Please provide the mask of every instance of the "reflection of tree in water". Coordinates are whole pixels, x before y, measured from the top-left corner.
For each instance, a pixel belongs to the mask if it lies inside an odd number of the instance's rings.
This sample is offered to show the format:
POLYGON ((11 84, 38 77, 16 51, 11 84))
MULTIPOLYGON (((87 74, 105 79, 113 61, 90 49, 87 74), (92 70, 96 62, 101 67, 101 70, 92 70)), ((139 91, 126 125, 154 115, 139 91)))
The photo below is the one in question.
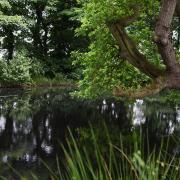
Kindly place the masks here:
POLYGON ((111 100, 104 100, 101 102, 99 102, 99 106, 98 104, 97 108, 102 115, 104 120, 105 120, 106 124, 112 124, 112 123, 118 126, 121 131, 129 132, 131 128, 131 121, 127 114, 128 112, 127 106, 124 101, 116 101, 113 99, 109 99, 111 100))
POLYGON ((128 133, 132 132, 133 130, 142 128, 145 132, 146 131, 148 130, 150 135, 159 137, 162 136, 168 136, 179 132, 180 120, 180 110, 176 104, 168 104, 162 103, 158 101, 154 102, 155 101, 141 100, 137 100, 129 102, 123 101, 117 101, 112 99, 110 100, 104 100, 100 102, 95 102, 98 104, 97 107, 98 111, 102 114, 103 118, 106 122, 107 123, 112 124, 110 123, 116 124, 119 128, 121 132, 128 133))
POLYGON ((11 116, 10 117, 9 113, 8 111, 5 119, 4 131, 1 132, 0 139, 0 149, 1 147, 4 148, 9 148, 13 142, 13 120, 11 116))
POLYGON ((13 153, 14 158, 29 162, 34 161, 38 157, 44 157, 52 155, 59 149, 60 145, 65 139, 66 134, 67 130, 67 126, 73 129, 80 126, 87 124, 87 119, 94 119, 97 117, 98 111, 94 110, 82 101, 78 101, 71 98, 65 92, 61 93, 53 92, 46 91, 48 92, 38 94, 36 93, 32 95, 30 94, 20 95, 14 98, 3 98, 1 105, 3 109, 0 114, 5 118, 4 124, 5 122, 4 129, 0 133, 0 139, 2 139, 7 143, 0 143, 0 149, 4 148, 8 150, 3 154, 7 155, 7 151, 9 156, 11 157, 13 151, 18 151, 22 153, 13 153))
MULTIPOLYGON (((176 104, 173 104, 157 101, 139 100, 135 100, 134 102, 116 101, 111 101, 109 102, 104 100, 99 108, 101 113, 105 113, 104 114, 105 119, 114 123, 119 126, 119 131, 124 134, 132 134, 132 132, 137 132, 141 131, 145 139, 147 134, 149 140, 153 147, 156 143, 158 147, 162 140, 162 138, 167 140, 171 136, 178 136, 180 133, 180 110, 176 104)), ((177 142, 174 142, 172 137, 170 143, 172 144, 171 149, 174 145, 174 149, 178 146, 177 142)), ((109 131, 113 133, 112 129, 109 131)))
POLYGON ((177 109, 176 105, 168 104, 165 105, 158 102, 154 103, 155 102, 145 102, 147 108, 146 108, 145 112, 146 120, 144 126, 146 126, 150 132, 149 133, 155 136, 166 136, 174 134, 172 133, 177 133, 176 130, 180 124, 179 123, 178 118, 177 109))
MULTIPOLYGON (((29 164, 37 162, 39 157, 44 159, 52 157, 58 152, 59 152, 60 144, 64 142, 67 135, 67 127, 70 127, 73 131, 78 127, 86 127, 89 122, 96 124, 101 129, 100 122, 106 122, 107 126, 112 127, 113 123, 114 127, 118 127, 119 131, 127 135, 142 128, 142 131, 145 135, 148 128, 149 139, 153 143, 159 139, 163 135, 178 134, 180 131, 178 108, 174 105, 162 104, 158 102, 154 102, 138 100, 133 102, 120 101, 116 101, 112 99, 92 102, 74 99, 69 96, 67 91, 62 91, 58 92, 53 90, 42 91, 40 92, 36 91, 17 94, 16 96, 0 97, 0 159, 4 158, 7 161, 7 156, 12 160, 13 158, 17 162, 25 162, 29 164)), ((110 133, 114 133, 113 129, 111 129, 110 133)))

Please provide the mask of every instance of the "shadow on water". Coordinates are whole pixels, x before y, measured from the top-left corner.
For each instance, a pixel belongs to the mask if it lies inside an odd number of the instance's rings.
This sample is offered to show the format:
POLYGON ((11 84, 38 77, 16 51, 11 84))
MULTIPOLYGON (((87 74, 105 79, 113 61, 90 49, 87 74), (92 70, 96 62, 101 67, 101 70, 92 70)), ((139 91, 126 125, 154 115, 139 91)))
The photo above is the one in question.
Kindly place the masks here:
MULTIPOLYGON (((112 124, 116 126, 122 134, 128 134, 134 131, 141 129, 142 133, 148 133, 149 140, 151 144, 160 143, 162 137, 180 136, 180 108, 177 104, 163 103, 157 101, 136 100, 132 102, 126 101, 116 101, 112 99, 92 101, 85 101, 73 98, 69 96, 69 90, 40 89, 32 91, 10 90, 1 91, 0 96, 0 175, 8 176, 10 172, 6 164, 9 163, 20 172, 27 171, 29 170, 39 172, 43 171, 45 174, 40 158, 49 163, 52 167, 56 166, 55 161, 57 153, 61 157, 60 148, 60 143, 64 143, 68 133, 67 126, 75 133, 76 128, 83 127, 87 127, 89 123, 106 122, 108 127, 112 124)), ((179 144, 171 145, 171 152, 179 156, 179 144)), ((113 134, 113 129, 111 131, 113 134)))

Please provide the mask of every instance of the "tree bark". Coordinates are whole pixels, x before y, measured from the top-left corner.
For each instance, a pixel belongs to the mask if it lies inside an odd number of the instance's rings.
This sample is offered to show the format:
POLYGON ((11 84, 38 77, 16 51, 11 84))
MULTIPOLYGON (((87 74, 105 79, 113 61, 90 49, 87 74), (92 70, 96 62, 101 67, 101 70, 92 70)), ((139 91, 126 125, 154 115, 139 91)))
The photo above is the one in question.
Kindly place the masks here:
POLYGON ((168 72, 172 73, 173 72, 179 72, 179 65, 176 56, 175 52, 171 39, 170 35, 171 33, 171 24, 175 10, 177 4, 177 0, 164 0, 162 6, 159 16, 156 26, 155 30, 155 34, 154 39, 158 47, 159 51, 159 52, 161 55, 168 72))
POLYGON ((180 8, 176 5, 179 5, 179 0, 163 0, 163 1, 159 16, 156 26, 155 31, 155 35, 154 39, 158 47, 159 51, 160 55, 161 54, 163 61, 166 66, 166 73, 167 83, 167 87, 173 89, 180 89, 180 65, 176 56, 175 50, 170 36, 171 32, 171 25, 173 18, 176 9, 176 11, 180 8))

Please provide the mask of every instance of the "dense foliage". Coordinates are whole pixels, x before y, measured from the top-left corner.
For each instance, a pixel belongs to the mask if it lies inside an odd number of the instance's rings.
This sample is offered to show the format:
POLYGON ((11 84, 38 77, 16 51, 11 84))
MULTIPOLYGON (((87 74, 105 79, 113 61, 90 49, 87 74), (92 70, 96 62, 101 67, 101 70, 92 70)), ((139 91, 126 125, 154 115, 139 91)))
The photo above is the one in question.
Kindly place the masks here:
MULTIPOLYGON (((159 0, 122 0, 124 1, 116 0, 103 0, 83 1, 79 1, 82 7, 79 11, 79 17, 82 24, 81 27, 76 30, 77 35, 83 35, 88 36, 91 42, 87 51, 83 52, 78 51, 73 54, 77 57, 76 63, 85 68, 83 72, 84 78, 80 83, 81 90, 80 95, 87 96, 98 95, 110 90, 111 91, 117 87, 126 88, 138 88, 147 84, 150 80, 148 77, 133 66, 128 63, 125 58, 120 57, 119 47, 115 39, 112 35, 108 26, 109 23, 115 22, 129 16, 134 12, 134 7, 139 13, 138 17, 135 22, 126 27, 126 31, 137 46, 140 52, 144 54, 151 63, 163 69, 164 67, 156 46, 152 40, 155 26, 156 18, 159 12, 159 0)), ((179 42, 175 35, 174 41, 179 49, 179 42)), ((174 26, 174 33, 178 33, 177 26, 174 26)), ((177 25, 177 21, 173 22, 177 25)))
MULTIPOLYGON (((87 35, 91 41, 88 51, 84 53, 78 52, 73 53, 77 58, 76 62, 82 65, 86 69, 83 71, 84 79, 80 83, 81 90, 80 95, 88 96, 97 95, 111 91, 116 87, 120 86, 124 87, 133 88, 137 88, 149 81, 147 77, 141 73, 131 65, 127 63, 124 59, 120 59, 119 54, 119 48, 115 40, 112 36, 108 28, 107 23, 109 21, 115 20, 127 14, 130 14, 131 12, 128 8, 128 3, 131 3, 135 1, 119 1, 115 0, 111 1, 106 1, 88 1, 86 2, 82 1, 80 2, 82 6, 80 13, 81 17, 80 18, 82 23, 81 27, 77 29, 77 35, 87 35)), ((151 8, 147 9, 143 3, 139 1, 142 5, 142 13, 140 19, 128 29, 129 33, 133 35, 134 40, 138 41, 140 39, 139 37, 143 38, 143 44, 146 44, 146 46, 141 46, 140 40, 139 43, 141 50, 151 57, 151 59, 155 59, 158 63, 158 57, 153 52, 155 48, 148 40, 151 38, 151 32, 150 27, 147 23, 148 18, 150 18, 149 14, 145 13, 145 10, 152 14, 151 8)))
POLYGON ((31 63, 30 59, 21 53, 19 54, 17 54, 9 63, 5 62, 2 59, 0 62, 1 73, 0 76, 2 78, 1 82, 3 82, 8 85, 9 84, 17 84, 30 83, 31 79, 30 73, 31 63))
MULTIPOLYGON (((137 19, 128 25, 125 30, 128 35, 133 41, 139 51, 147 58, 149 62, 163 70, 165 69, 162 58, 158 52, 158 48, 152 40, 156 22, 156 18, 159 13, 160 8, 160 4, 159 0, 89 0, 64 0, 60 1, 56 0, 29 0, 25 1, 17 0, 2 0, 0 3, 0 33, 1 63, 3 67, 1 74, 1 82, 5 82, 24 83, 36 78, 44 76, 50 78, 54 78, 58 73, 63 74, 67 77, 76 79, 80 79, 80 91, 77 95, 84 96, 97 96, 101 94, 107 94, 117 88, 126 89, 138 89, 152 81, 147 74, 144 74, 128 62, 126 58, 122 57, 121 53, 121 49, 111 31, 109 24, 121 20, 122 22, 124 18, 130 16, 135 12, 139 12, 137 19), (12 69, 15 64, 17 60, 23 66, 25 72, 29 72, 29 76, 22 71, 18 74, 13 74, 9 71, 3 72, 3 69, 12 69), (26 76, 22 79, 20 76, 26 76), (24 56, 28 59, 24 60, 24 56), (26 55, 23 54, 24 50, 26 55)), ((174 18, 172 26, 173 34, 172 39, 179 58, 180 41, 179 30, 179 18, 174 18)))
MULTIPOLYGON (((14 59, 19 62, 24 69, 24 73, 28 68, 30 71, 30 77, 33 78, 37 76, 45 76, 51 78, 55 77, 56 73, 63 73, 67 75, 70 75, 77 70, 72 64, 72 60, 70 57, 70 52, 76 48, 81 46, 81 42, 80 38, 74 37, 74 29, 78 26, 79 22, 75 19, 71 19, 71 13, 66 13, 67 10, 77 6, 76 0, 67 1, 67 0, 60 1, 54 0, 33 0, 23 1, 19 0, 15 1, 11 0, 4 0, 0 2, 0 42, 1 40, 0 46, 1 50, 0 51, 2 64, 5 63, 4 69, 9 69, 16 68, 16 63, 14 59), (26 51, 26 60, 23 58, 24 54, 20 53, 26 51), (23 62, 25 61, 29 62, 29 64, 23 62)), ((15 83, 29 82, 29 78, 27 74, 24 75, 22 71, 19 74, 17 69, 16 72, 18 74, 13 74, 14 77, 9 77, 13 75, 8 71, 0 73, 2 74, 6 74, 8 77, 1 76, 1 82, 9 83, 11 81, 15 83), (25 76, 26 78, 21 77, 19 76, 25 76)))

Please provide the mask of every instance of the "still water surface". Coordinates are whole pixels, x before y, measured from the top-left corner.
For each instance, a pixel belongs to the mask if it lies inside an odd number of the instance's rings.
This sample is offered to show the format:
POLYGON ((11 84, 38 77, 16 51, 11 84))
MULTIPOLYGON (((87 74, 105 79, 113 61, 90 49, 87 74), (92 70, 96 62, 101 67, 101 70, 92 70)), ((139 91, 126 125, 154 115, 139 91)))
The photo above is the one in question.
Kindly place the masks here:
MULTIPOLYGON (((0 95, 0 175, 8 177, 14 172, 8 168, 7 164, 9 164, 21 173, 32 171, 38 173, 46 172, 42 167, 41 159, 47 162, 51 167, 55 166, 55 160, 57 153, 60 156, 59 150, 60 144, 64 142, 68 132, 66 127, 69 127, 73 132, 80 127, 88 127, 89 122, 96 123, 96 121, 100 121, 116 125, 122 133, 126 133, 126 134, 141 128, 144 132, 148 130, 150 140, 155 143, 159 141, 162 137, 171 137, 175 135, 180 136, 180 108, 177 104, 173 104, 165 102, 160 102, 157 98, 152 101, 150 100, 142 100, 138 99, 133 101, 118 100, 110 99, 104 99, 93 101, 88 101, 72 98, 69 94, 70 90, 64 89, 41 89, 37 90, 24 91, 18 90, 1 90, 0 95)), ((171 148, 171 152, 179 156, 180 144, 176 143, 171 148)), ((110 132, 113 133, 113 128, 110 132)))

